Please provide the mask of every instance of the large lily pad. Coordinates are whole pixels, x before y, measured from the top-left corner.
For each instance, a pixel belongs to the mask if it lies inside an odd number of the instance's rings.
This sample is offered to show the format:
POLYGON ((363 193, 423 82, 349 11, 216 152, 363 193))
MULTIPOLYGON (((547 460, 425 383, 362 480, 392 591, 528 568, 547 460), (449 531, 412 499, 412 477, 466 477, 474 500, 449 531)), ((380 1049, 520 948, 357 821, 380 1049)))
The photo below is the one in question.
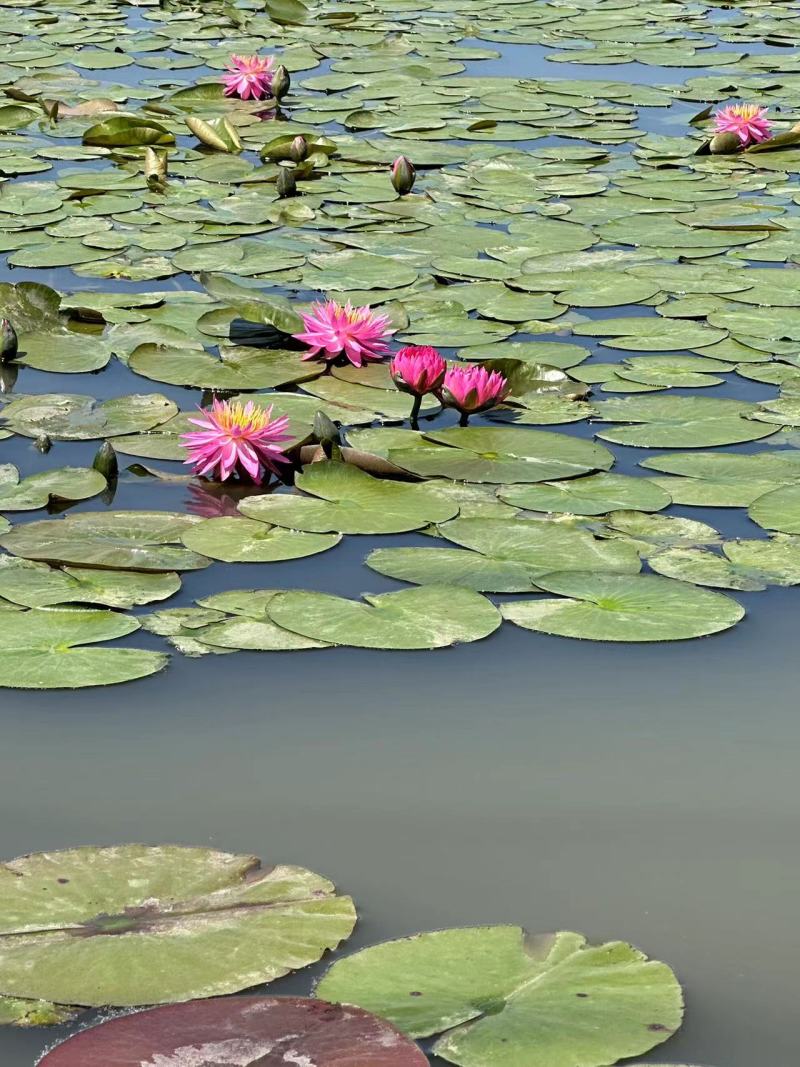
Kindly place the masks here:
POLYGON ((389 577, 419 585, 442 584, 461 586, 480 592, 530 592, 536 589, 528 565, 516 561, 489 557, 468 550, 444 548, 389 548, 375 550, 364 560, 370 568, 389 577))
POLYGON ((770 435, 777 427, 762 426, 746 418, 755 410, 756 405, 731 399, 675 396, 660 397, 634 397, 607 400, 594 404, 599 418, 604 421, 631 425, 616 425, 598 432, 597 437, 619 444, 650 448, 705 448, 757 440, 770 435))
POLYGON ((376 945, 334 964, 317 987, 317 996, 367 1008, 388 1019, 411 1036, 442 1034, 432 1048, 437 1057, 467 1067, 599 1067, 646 1051, 667 1039, 680 1026, 682 1015, 681 989, 671 969, 622 941, 590 946, 582 935, 570 932, 531 937, 515 925, 444 930, 376 945))
POLYGON ((278 625, 313 640, 365 648, 404 649, 440 648, 459 643, 480 640, 497 629, 501 621, 500 613, 487 599, 472 590, 457 586, 432 585, 380 595, 364 595, 364 603, 322 593, 302 591, 287 592, 274 598, 268 606, 269 617, 278 625))
POLYGON ((451 518, 458 513, 458 504, 438 497, 433 488, 375 478, 349 464, 328 461, 309 465, 296 480, 297 487, 312 496, 277 494, 253 497, 242 502, 239 509, 242 513, 261 522, 312 533, 384 534, 408 531, 451 518))
POLYGON ((13 556, 1 555, 0 560, 0 597, 25 607, 42 607, 60 604, 83 603, 125 609, 168 598, 180 588, 180 579, 176 573, 151 573, 70 567, 59 569, 46 564, 13 556))
POLYGON ((225 1062, 247 1067, 283 1067, 291 1061, 325 1067, 342 1067, 348 1062, 365 1067, 425 1067, 428 1061, 419 1048, 387 1022, 358 1008, 334 1006, 318 1000, 290 997, 246 997, 220 998, 162 1007, 123 1016, 83 1031, 54 1048, 40 1061, 41 1067, 107 1067, 112 1063, 178 1063, 189 1055, 192 1067, 217 1067, 225 1062))
POLYGON ((54 520, 43 520, 18 526, 0 537, 0 547, 13 554, 31 560, 140 571, 176 571, 201 569, 209 565, 209 558, 182 547, 181 540, 184 532, 192 525, 202 521, 199 517, 167 512, 145 512, 112 511, 105 513, 81 513, 54 520))
POLYGON ((232 992, 269 981, 315 961, 349 935, 356 919, 351 899, 335 895, 333 884, 311 872, 294 866, 261 867, 257 858, 200 848, 130 845, 105 848, 86 848, 21 857, 0 867, 0 989, 4 994, 86 1006, 128 1006, 182 1001, 232 992))
POLYGON ((751 519, 763 528, 789 534, 800 534, 800 484, 780 486, 753 501, 748 511, 751 519))
POLYGON ((16 433, 33 438, 45 434, 54 439, 69 440, 88 440, 145 431, 164 423, 177 413, 177 406, 161 394, 121 396, 102 402, 84 395, 44 394, 35 396, 25 396, 11 400, 0 413, 3 424, 16 433))
POLYGON ((209 519, 187 528, 182 537, 184 545, 193 551, 211 558, 230 562, 273 562, 300 558, 326 551, 339 543, 342 535, 306 533, 270 525, 266 523, 239 517, 221 517, 209 519))
MULTIPOLYGON (((108 611, 50 608, 34 608, 23 612, 0 612, 0 686, 29 689, 67 689, 116 684, 148 676, 162 669, 166 664, 166 657, 160 653, 128 648, 89 648, 85 646, 126 636, 140 628, 136 620, 108 611)), ((48 994, 30 993, 4 988, 0 978, 0 993, 34 999, 58 999, 48 994)), ((70 997, 61 1000, 71 1004, 70 997)))
POLYGON ((562 512, 585 515, 600 515, 618 509, 632 509, 642 511, 659 511, 671 503, 671 496, 650 479, 605 473, 599 473, 565 481, 499 488, 498 497, 516 507, 534 511, 562 512))
POLYGON ((90 498, 103 491, 108 483, 101 473, 91 468, 60 468, 39 473, 20 480, 18 469, 10 465, 2 465, 0 469, 0 511, 27 511, 45 507, 54 499, 77 501, 90 498))
POLYGON ((524 628, 554 635, 600 641, 644 642, 682 640, 710 635, 733 627, 746 614, 741 605, 730 597, 658 575, 616 575, 589 573, 554 573, 537 579, 537 584, 546 591, 558 594, 565 599, 543 599, 504 604, 502 608, 504 618, 524 628))
POLYGON ((497 483, 537 482, 577 476, 593 470, 607 470, 614 462, 613 454, 603 447, 565 434, 509 427, 457 427, 439 431, 426 431, 424 438, 440 447, 390 449, 389 458, 399 466, 423 477, 437 476, 467 481, 497 483))

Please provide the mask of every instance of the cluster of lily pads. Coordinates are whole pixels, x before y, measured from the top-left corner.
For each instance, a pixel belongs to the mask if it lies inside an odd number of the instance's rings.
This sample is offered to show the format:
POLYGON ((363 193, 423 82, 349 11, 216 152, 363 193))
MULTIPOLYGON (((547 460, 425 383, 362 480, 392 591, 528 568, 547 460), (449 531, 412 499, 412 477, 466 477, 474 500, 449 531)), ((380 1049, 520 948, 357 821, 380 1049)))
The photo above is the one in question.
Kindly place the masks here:
POLYGON ((15 356, 0 366, 0 436, 33 449, 0 468, 0 649, 0 685, 41 688, 109 684, 154 674, 168 659, 150 648, 98 646, 144 628, 189 655, 331 647, 432 648, 485 638, 506 621, 536 633, 609 641, 678 640, 718 633, 738 623, 745 609, 730 593, 800 583, 800 402, 800 291, 794 282, 800 91, 794 54, 800 20, 791 3, 756 4, 759 25, 733 8, 720 18, 694 6, 460 2, 429 12, 414 5, 267 0, 266 5, 120 6, 67 0, 57 21, 35 0, 0 8, 7 45, 0 68, 0 249, 27 280, 0 283, 0 311, 17 332, 15 356), (408 397, 388 360, 358 365, 304 359, 303 327, 320 300, 366 308, 389 324, 395 346, 436 347, 452 365, 503 384, 490 411, 468 426, 452 426, 442 388, 408 397), (282 427, 283 484, 252 486, 184 472, 192 420, 216 401, 271 414, 282 427), (359 599, 279 586, 267 566, 332 550, 344 538, 418 532, 430 543, 365 548, 367 570, 406 585, 359 599), (141 611, 181 594, 181 574, 214 564, 264 563, 263 585, 141 611), (705 68, 680 83, 557 77, 563 63, 705 68), (538 45, 553 68, 552 78, 494 74, 498 45, 538 45), (708 147, 724 116, 762 122, 768 106, 771 124, 740 151, 722 155, 708 147), (748 508, 750 535, 732 539, 683 508, 748 508), (158 510, 130 510, 113 504, 133 479, 159 487, 158 510), (260 56, 258 99, 241 99, 241 56, 260 56), (611 469, 628 449, 657 449, 634 476, 611 469), (758 115, 730 111, 738 100, 756 101, 758 115), (86 441, 101 449, 93 468, 86 463, 86 441))
POLYGON ((191 847, 126 845, 30 854, 0 865, 0 1023, 29 1027, 68 1022, 95 1008, 94 1022, 43 1055, 42 1067, 104 1067, 133 1062, 213 1067, 223 1064, 314 1064, 321 1067, 350 1063, 364 1067, 421 1067, 429 1062, 423 1048, 444 1061, 466 1067, 599 1067, 648 1052, 678 1031, 684 1014, 681 988, 672 970, 623 941, 592 944, 581 934, 567 931, 532 935, 512 924, 424 932, 362 949, 332 962, 307 998, 268 995, 226 996, 256 987, 313 964, 337 949, 352 934, 357 915, 351 898, 339 895, 330 881, 305 869, 289 865, 265 866, 255 857, 191 847), (128 1008, 162 1006, 130 1014, 128 1008))

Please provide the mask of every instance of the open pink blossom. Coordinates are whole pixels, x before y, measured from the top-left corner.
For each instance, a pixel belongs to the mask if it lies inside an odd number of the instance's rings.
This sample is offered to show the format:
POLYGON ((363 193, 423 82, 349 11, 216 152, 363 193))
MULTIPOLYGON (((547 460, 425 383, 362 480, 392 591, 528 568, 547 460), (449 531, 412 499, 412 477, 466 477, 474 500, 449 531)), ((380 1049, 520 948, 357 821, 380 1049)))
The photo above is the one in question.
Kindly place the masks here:
POLYGON ((743 147, 770 139, 772 135, 772 122, 766 118, 767 108, 752 104, 736 104, 721 109, 714 114, 715 128, 715 133, 733 133, 738 136, 740 142, 743 147))
POLYGON ((509 392, 509 386, 506 378, 497 371, 487 371, 485 367, 477 364, 468 366, 452 366, 446 372, 441 392, 441 398, 445 406, 456 408, 462 414, 462 424, 466 424, 469 415, 490 409, 502 401, 509 392))
POLYGON ((244 100, 252 99, 259 100, 271 95, 272 69, 275 61, 272 56, 263 57, 258 55, 246 56, 232 55, 222 79, 225 88, 224 95, 229 96, 235 95, 244 100))
POLYGON ((313 305, 311 311, 303 314, 304 331, 294 335, 295 339, 310 346, 309 351, 303 356, 304 360, 318 359, 331 362, 342 355, 354 366, 359 367, 371 361, 380 361, 389 350, 386 341, 394 332, 387 316, 373 312, 369 307, 354 308, 349 302, 343 306, 333 301, 313 305))
POLYGON ((272 407, 262 408, 249 401, 245 403, 215 400, 210 411, 201 410, 202 417, 188 420, 201 429, 181 435, 181 440, 188 453, 186 463, 194 465, 195 473, 202 476, 215 476, 222 482, 235 474, 260 485, 264 471, 277 472, 279 463, 287 461, 280 445, 292 436, 285 432, 289 421, 286 415, 272 420, 272 407))
POLYGON ((422 396, 438 389, 443 383, 446 371, 446 362, 436 349, 430 346, 407 346, 400 349, 390 363, 390 373, 397 388, 415 396, 422 396))

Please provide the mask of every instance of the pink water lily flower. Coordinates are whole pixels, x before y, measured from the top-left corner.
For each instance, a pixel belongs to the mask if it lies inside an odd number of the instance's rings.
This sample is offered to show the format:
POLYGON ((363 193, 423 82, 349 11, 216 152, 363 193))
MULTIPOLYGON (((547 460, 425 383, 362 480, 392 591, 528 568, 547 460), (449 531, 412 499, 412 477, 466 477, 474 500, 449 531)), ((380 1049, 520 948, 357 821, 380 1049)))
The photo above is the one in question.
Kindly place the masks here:
POLYGON ((770 139, 772 135, 772 122, 766 118, 767 108, 752 104, 736 104, 721 109, 714 114, 715 128, 715 133, 733 133, 738 137, 742 147, 770 139))
POLYGON ((343 306, 333 301, 313 305, 311 311, 303 314, 304 331, 294 335, 295 339, 309 345, 310 349, 302 358, 306 360, 317 359, 325 361, 334 361, 342 355, 354 366, 359 367, 371 361, 381 361, 389 350, 386 342, 396 330, 391 328, 388 316, 374 312, 367 306, 355 308, 349 302, 343 306))
POLYGON ((416 396, 422 396, 438 389, 443 383, 447 367, 444 359, 433 346, 407 346, 400 349, 393 358, 390 365, 390 373, 398 389, 416 396))
POLYGON ((461 424, 466 426, 469 415, 490 409, 505 399, 509 391, 509 385, 507 379, 497 371, 487 371, 485 367, 478 364, 467 366, 452 366, 447 370, 441 390, 441 398, 445 406, 456 408, 461 414, 461 424))
POLYGON ((272 71, 275 59, 271 56, 262 57, 257 55, 247 56, 232 55, 226 69, 228 73, 223 74, 222 81, 225 87, 224 96, 238 96, 243 100, 253 99, 259 100, 271 95, 272 71))
POLYGON ((286 432, 289 421, 287 416, 272 419, 272 407, 262 408, 249 401, 245 404, 215 399, 209 412, 201 409, 202 418, 192 418, 188 420, 201 429, 181 435, 181 441, 188 453, 186 463, 194 465, 195 473, 201 476, 215 476, 224 482, 234 474, 260 485, 265 471, 277 472, 279 463, 288 461, 280 445, 292 436, 286 432))

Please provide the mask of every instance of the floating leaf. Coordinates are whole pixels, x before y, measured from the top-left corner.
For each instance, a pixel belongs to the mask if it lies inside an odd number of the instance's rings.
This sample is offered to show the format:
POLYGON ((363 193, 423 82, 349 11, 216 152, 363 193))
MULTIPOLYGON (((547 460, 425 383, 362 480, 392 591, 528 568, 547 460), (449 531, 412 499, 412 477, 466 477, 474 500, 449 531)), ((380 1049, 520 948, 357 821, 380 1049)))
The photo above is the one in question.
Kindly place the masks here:
MULTIPOLYGON (((125 636, 139 629, 138 621, 112 612, 55 608, 35 608, 22 612, 0 612, 0 686, 29 689, 67 689, 116 684, 141 678, 157 672, 166 665, 166 657, 159 653, 127 648, 88 648, 84 646, 125 636)), ((73 1003, 72 997, 60 998, 47 993, 28 992, 19 987, 7 988, 0 973, 0 991, 5 995, 73 1003)), ((2 910, 2 891, 0 891, 0 914, 2 910)), ((2 938, 0 934, 0 956, 2 952, 2 938)))
POLYGON ((192 1067, 213 1067, 228 1060, 241 1066, 279 1067, 290 1062, 312 1064, 316 1067, 341 1067, 346 1059, 363 1067, 425 1067, 428 1061, 419 1048, 388 1023, 358 1008, 333 1006, 322 1001, 292 997, 277 998, 247 996, 233 998, 214 998, 198 1002, 162 1007, 113 1019, 77 1034, 53 1049, 40 1061, 41 1067, 106 1067, 111 1063, 175 1063, 190 1054, 192 1067))
POLYGON ((584 515, 601 515, 619 509, 628 509, 640 511, 658 511, 670 505, 671 497, 651 479, 604 473, 599 473, 565 481, 523 486, 500 487, 497 495, 509 504, 532 511, 561 512, 584 515))
POLYGON ((53 439, 70 440, 87 440, 110 437, 149 430, 167 421, 177 413, 177 406, 161 394, 121 396, 105 401, 97 401, 85 395, 43 394, 34 396, 24 396, 11 400, 0 413, 4 425, 21 435, 35 438, 45 433, 53 439))
POLYGON ((222 517, 209 519, 188 528, 182 535, 184 546, 202 555, 230 563, 239 562, 272 562, 301 558, 323 552, 335 546, 341 539, 341 535, 305 533, 243 518, 222 517))
POLYGON ((168 598, 180 589, 180 579, 176 573, 144 573, 67 567, 60 569, 50 567, 46 564, 4 554, 0 559, 0 597, 19 605, 29 607, 40 607, 72 603, 84 603, 124 609, 168 598))
POLYGON ((524 628, 554 635, 600 641, 644 642, 682 640, 704 636, 729 629, 744 617, 744 610, 734 599, 686 583, 655 575, 623 575, 584 573, 555 573, 537 579, 537 584, 545 591, 558 594, 565 599, 543 599, 503 604, 503 617, 524 628))
POLYGON ((269 617, 278 625, 313 640, 365 648, 404 649, 442 648, 459 643, 480 640, 497 629, 501 621, 499 612, 486 598, 466 588, 442 585, 432 585, 380 595, 364 595, 364 603, 322 593, 302 591, 288 592, 275 597, 268 607, 269 617))
POLYGON ((351 465, 329 461, 309 465, 296 480, 296 486, 309 496, 275 494, 249 498, 241 503, 240 511, 248 517, 290 529, 316 533, 383 534, 408 531, 451 518, 458 512, 458 504, 439 497, 432 488, 374 478, 351 465))
POLYGON ((61 519, 37 521, 18 526, 0 537, 0 547, 17 556, 33 560, 139 571, 158 571, 165 572, 201 569, 209 565, 209 559, 181 546, 182 535, 192 525, 201 521, 198 517, 168 512, 112 511, 105 513, 89 512, 71 515, 61 519))
POLYGON ((396 579, 420 585, 443 584, 465 587, 480 592, 510 593, 535 591, 536 587, 532 581, 530 569, 525 563, 489 557, 467 550, 443 548, 391 548, 374 550, 365 560, 367 566, 380 573, 396 579))
POLYGON ((90 498, 103 491, 107 484, 102 474, 91 468, 70 467, 41 472, 20 480, 18 469, 10 465, 0 465, 0 511, 26 511, 45 507, 54 499, 77 501, 90 498))
POLYGON ((0 868, 0 988, 6 994, 88 1006, 127 1006, 173 1002, 230 993, 271 980, 315 961, 349 935, 356 919, 351 899, 334 895, 334 886, 324 878, 296 866, 261 867, 256 857, 225 853, 203 848, 127 845, 33 854, 11 861, 0 868))
POLYGON ((590 946, 581 934, 567 932, 531 937, 515 925, 444 930, 380 944, 334 963, 317 987, 317 996, 373 1010, 415 1038, 442 1033, 432 1048, 435 1055, 464 1067, 517 1067, 597 1067, 644 1052, 667 1039, 680 1026, 682 1015, 681 989, 671 969, 622 941, 590 946))
POLYGON ((758 498, 749 506, 748 513, 751 519, 763 528, 789 534, 800 534, 800 484, 796 485, 787 485, 773 490, 758 498))

